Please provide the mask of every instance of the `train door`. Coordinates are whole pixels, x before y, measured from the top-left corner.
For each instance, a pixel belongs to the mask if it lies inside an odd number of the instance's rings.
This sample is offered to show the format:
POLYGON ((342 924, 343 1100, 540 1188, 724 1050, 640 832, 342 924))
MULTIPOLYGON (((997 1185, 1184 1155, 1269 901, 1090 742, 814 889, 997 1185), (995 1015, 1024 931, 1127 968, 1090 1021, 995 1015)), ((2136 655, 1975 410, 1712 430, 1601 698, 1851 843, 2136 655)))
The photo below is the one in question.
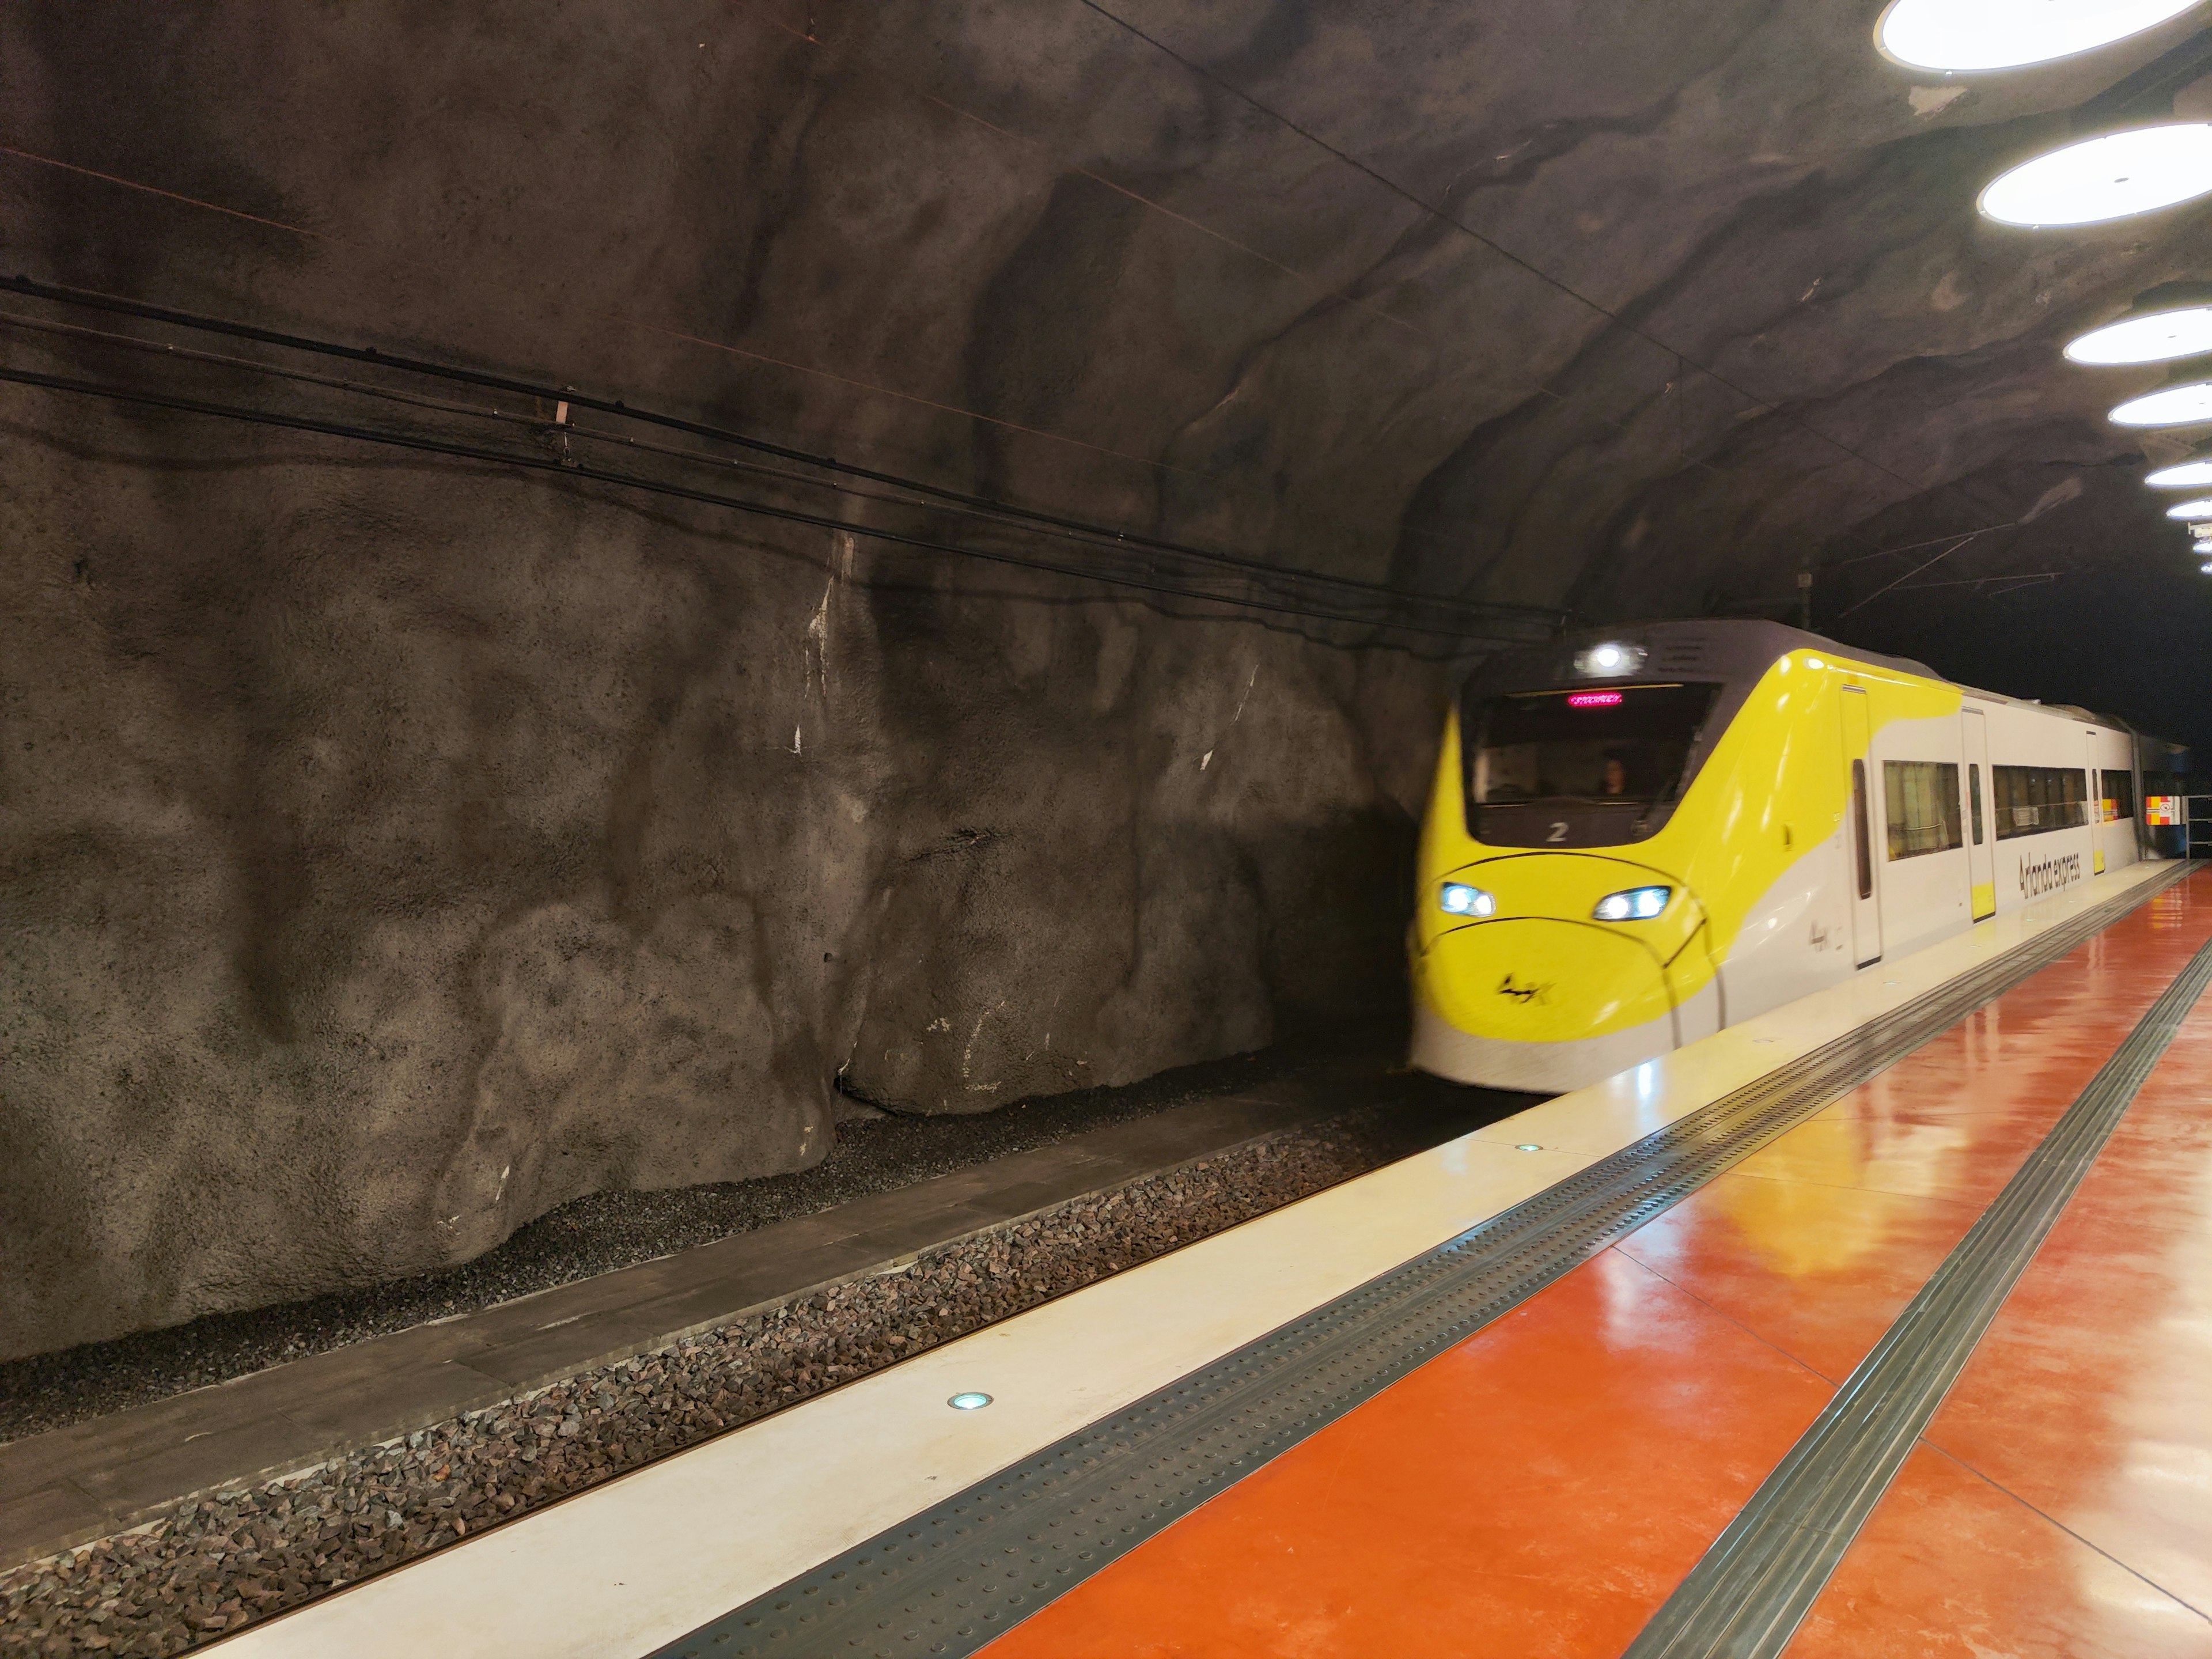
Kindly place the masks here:
POLYGON ((1863 688, 1845 687, 1842 698, 1843 746, 1850 770, 1850 792, 1847 875, 1853 894, 1851 908, 1855 963, 1861 968, 1880 959, 1883 952, 1873 828, 1875 809, 1870 713, 1867 696, 1863 688))
POLYGON ((2091 874, 2102 874, 2106 867, 2104 847, 2105 824, 2104 793, 2097 736, 2094 732, 2084 734, 2087 751, 2086 788, 2091 853, 2091 874))
POLYGON ((1989 772, 1986 721, 1982 711, 1969 708, 1963 712, 1966 787, 1968 799, 1970 915, 1976 921, 1994 915, 1996 908, 1992 836, 1984 796, 1989 772))

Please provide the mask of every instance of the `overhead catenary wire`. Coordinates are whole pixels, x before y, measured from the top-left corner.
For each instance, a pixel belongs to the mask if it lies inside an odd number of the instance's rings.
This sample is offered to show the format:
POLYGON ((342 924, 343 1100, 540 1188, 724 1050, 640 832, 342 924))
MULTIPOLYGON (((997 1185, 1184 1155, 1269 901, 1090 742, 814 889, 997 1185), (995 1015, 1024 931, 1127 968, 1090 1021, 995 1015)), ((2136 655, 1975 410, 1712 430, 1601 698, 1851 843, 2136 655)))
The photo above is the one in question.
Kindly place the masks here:
POLYGON ((1893 590, 1905 586, 1911 579, 1948 557, 1981 532, 1971 532, 1959 538, 1940 552, 1857 600, 1837 615, 1839 620, 1893 590))
POLYGON ((2021 527, 2027 520, 2018 520, 1999 524, 1986 525, 1968 532, 1952 532, 1912 543, 1880 549, 1844 558, 1823 562, 1813 568, 1819 571, 1836 570, 1877 558, 1900 555, 1949 542, 1962 542, 2000 531, 2021 527))
POLYGON ((950 555, 1144 592, 1364 629, 1468 641, 1505 642, 1523 635, 1474 634, 1466 627, 1449 628, 1329 610, 1248 594, 1216 593, 1201 588, 959 543, 581 464, 549 455, 520 454, 476 444, 198 399, 0 366, 0 380, 74 395, 395 447, 414 452, 507 466, 654 494, 938 554, 950 555))
MULTIPOLYGON (((548 430, 549 422, 543 411, 512 412, 494 407, 412 394, 365 381, 308 373, 252 358, 198 350, 172 343, 0 311, 0 325, 67 339, 137 352, 161 359, 211 365, 276 380, 357 394, 398 404, 499 422, 539 432, 548 430)), ((796 472, 697 449, 686 449, 585 427, 570 421, 553 423, 564 436, 620 445, 634 451, 740 471, 793 484, 820 487, 823 481, 796 472)), ((838 492, 849 498, 910 507, 927 505, 919 496, 884 495, 847 487, 838 492)))
POLYGON ((448 381, 554 402, 679 432, 841 475, 914 492, 943 504, 1135 550, 1154 551, 1235 570, 1264 580, 1288 580, 1364 595, 1393 605, 1436 606, 1479 617, 1511 619, 1557 629, 1565 617, 1558 610, 1418 591, 1231 554, 981 495, 766 440, 753 434, 568 387, 288 332, 19 276, 0 278, 0 289, 64 306, 74 306, 448 381))
POLYGON ((2073 574, 2066 571, 2045 571, 2028 573, 2014 573, 1978 577, 1942 580, 1923 583, 1907 583, 1894 591, 1912 592, 1947 587, 1966 586, 1978 588, 1996 586, 2027 586, 2039 585, 2073 574))

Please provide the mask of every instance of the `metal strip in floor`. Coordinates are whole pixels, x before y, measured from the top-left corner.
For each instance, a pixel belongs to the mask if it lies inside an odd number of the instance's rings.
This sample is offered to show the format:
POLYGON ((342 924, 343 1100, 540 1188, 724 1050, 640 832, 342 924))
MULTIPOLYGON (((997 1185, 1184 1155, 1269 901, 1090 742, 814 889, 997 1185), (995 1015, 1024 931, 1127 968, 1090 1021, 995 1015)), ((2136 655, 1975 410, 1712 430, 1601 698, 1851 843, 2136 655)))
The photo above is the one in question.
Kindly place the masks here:
POLYGON ((952 1497, 659 1650, 653 1659, 970 1654, 1221 1491, 1481 1328, 1722 1173, 2072 950, 2197 867, 2182 863, 1692 1113, 1431 1251, 952 1497))
POLYGON ((1731 1523, 1625 1652, 1625 1659, 1772 1659, 1783 1651, 1899 1470, 2022 1273, 2212 978, 2212 944, 2205 945, 2160 995, 1731 1523))

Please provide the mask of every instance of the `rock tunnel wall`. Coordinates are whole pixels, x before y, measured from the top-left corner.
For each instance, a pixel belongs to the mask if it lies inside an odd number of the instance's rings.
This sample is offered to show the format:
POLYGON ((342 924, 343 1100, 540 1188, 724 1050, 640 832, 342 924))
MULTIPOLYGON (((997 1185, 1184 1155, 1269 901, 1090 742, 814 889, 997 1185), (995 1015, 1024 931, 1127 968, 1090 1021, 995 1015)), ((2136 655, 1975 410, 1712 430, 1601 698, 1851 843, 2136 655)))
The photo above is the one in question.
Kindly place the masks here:
POLYGON ((773 541, 574 487, 433 465, 334 466, 275 439, 211 465, 180 428, 9 422, 12 489, 0 517, 8 571, 7 1144, 0 1165, 8 1354, 464 1260, 563 1200, 599 1188, 726 1181, 805 1165, 827 1150, 836 1085, 903 1110, 963 1111, 1267 1045, 1284 1023, 1384 1013, 1401 1000, 1402 885, 1442 683, 1402 653, 1339 651, 1244 622, 1179 620, 1062 585, 891 569, 847 536, 796 531, 773 541))
MULTIPOLYGON (((2124 487, 2144 447, 2102 413, 2151 377, 2082 375, 2057 356, 2069 331, 2201 266, 2201 222, 2181 217, 2041 240, 1973 218, 1980 184, 2077 128, 2207 107, 2209 68, 2172 30, 2027 76, 1917 85, 1871 52, 1864 19, 1815 0, 1707 5, 995 4, 787 0, 270 8, 192 0, 155 9, 0 9, 0 270, 635 400, 908 476, 1331 576, 1602 617, 1703 611, 1795 614, 1797 573, 1816 568, 1815 623, 1878 649, 1941 629, 1990 641, 1975 678, 2116 708, 2098 669, 2155 617, 2115 605, 2124 487), (1886 551, 1950 535, 1972 543, 1892 598, 1886 551), (2056 668, 2019 641, 2108 636, 2056 668)), ((1342 650, 1219 613, 564 480, 0 386, 6 1024, 0 1034, 0 1354, 15 1354, 457 1261, 574 1193, 785 1170, 823 1151, 838 1073, 854 1093, 915 1110, 957 1110, 1255 1046, 1291 1020, 1391 1007, 1410 832, 1449 673, 1404 650, 1342 650)), ((328 389, 51 331, 53 324, 161 333, 9 297, 6 366, 298 412, 328 389)))

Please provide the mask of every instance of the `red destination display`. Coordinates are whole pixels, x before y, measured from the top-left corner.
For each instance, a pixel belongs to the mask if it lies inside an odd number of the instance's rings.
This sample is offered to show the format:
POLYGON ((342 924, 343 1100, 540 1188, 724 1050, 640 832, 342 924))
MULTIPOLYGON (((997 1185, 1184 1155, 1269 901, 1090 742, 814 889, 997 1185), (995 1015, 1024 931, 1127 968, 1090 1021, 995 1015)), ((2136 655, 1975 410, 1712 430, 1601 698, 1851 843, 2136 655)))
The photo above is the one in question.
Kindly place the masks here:
POLYGON ((1616 690, 1580 692, 1570 694, 1566 700, 1569 707, 1579 708, 1611 707, 1620 705, 1623 700, 1622 693, 1616 690))

